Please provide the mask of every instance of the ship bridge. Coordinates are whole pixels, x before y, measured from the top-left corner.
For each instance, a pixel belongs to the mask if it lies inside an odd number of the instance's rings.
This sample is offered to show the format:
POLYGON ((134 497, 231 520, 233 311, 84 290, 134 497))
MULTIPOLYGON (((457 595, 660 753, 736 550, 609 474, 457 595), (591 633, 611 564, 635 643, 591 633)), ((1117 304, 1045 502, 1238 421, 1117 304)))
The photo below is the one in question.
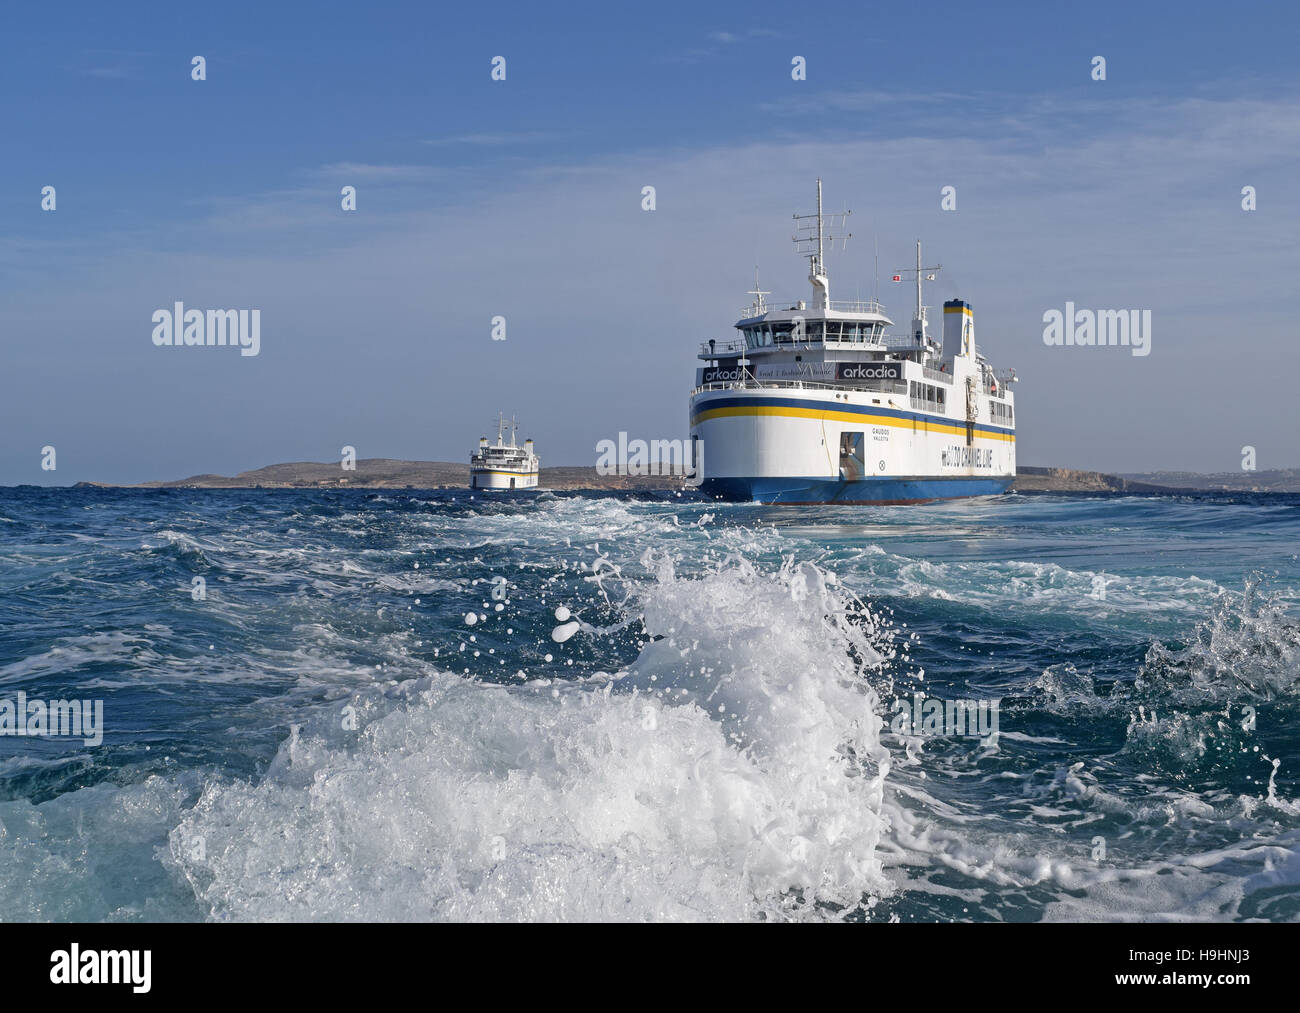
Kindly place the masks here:
POLYGON ((830 303, 825 310, 808 311, 800 303, 785 309, 771 309, 759 306, 750 306, 735 326, 740 333, 740 346, 748 353, 761 354, 765 351, 798 346, 831 348, 884 349, 882 342, 885 330, 894 323, 885 315, 879 302, 855 302, 830 303))

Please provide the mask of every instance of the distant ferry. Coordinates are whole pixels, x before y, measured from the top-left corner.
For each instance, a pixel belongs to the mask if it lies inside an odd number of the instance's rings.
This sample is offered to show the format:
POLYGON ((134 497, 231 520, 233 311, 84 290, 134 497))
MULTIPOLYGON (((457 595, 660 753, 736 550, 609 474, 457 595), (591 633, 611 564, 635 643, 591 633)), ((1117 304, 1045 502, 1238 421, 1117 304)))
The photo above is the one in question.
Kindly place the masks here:
POLYGON ((470 489, 505 490, 534 488, 538 486, 540 460, 534 452, 533 440, 528 438, 520 448, 516 443, 518 427, 512 418, 509 443, 504 442, 506 428, 503 415, 498 419, 498 435, 495 445, 490 445, 487 436, 481 437, 478 450, 470 457, 470 489))
POLYGON ((922 278, 933 281, 940 267, 922 267, 920 241, 917 245, 915 315, 908 335, 885 335, 892 323, 878 301, 831 302, 824 246, 837 238, 827 231, 827 218, 842 226, 850 211, 823 215, 821 179, 817 181, 817 213, 796 216, 795 246, 810 259, 811 308, 802 300, 776 308, 755 283, 754 300, 735 325, 740 338, 702 343, 689 410, 694 459, 703 462, 702 491, 718 498, 765 503, 829 503, 900 504, 1005 492, 1015 475, 1014 369, 997 374, 975 347, 972 306, 959 298, 944 302, 942 341, 930 337, 922 291, 922 278))

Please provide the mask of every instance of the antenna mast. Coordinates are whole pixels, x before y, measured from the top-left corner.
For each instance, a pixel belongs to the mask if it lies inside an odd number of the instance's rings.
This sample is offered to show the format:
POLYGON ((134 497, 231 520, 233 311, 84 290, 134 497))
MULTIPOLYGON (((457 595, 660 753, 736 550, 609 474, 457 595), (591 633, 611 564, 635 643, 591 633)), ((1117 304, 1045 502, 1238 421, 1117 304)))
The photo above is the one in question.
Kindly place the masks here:
POLYGON ((767 308, 763 297, 768 294, 771 294, 770 291, 761 290, 759 283, 759 270, 757 265, 755 265, 755 289, 748 292, 745 294, 751 294, 756 296, 755 307, 756 314, 762 314, 766 312, 767 308))
MULTIPOLYGON (((822 182, 819 176, 816 183, 817 189, 817 242, 818 246, 817 267, 824 268, 823 239, 823 225, 822 182)), ((824 269, 818 273, 825 274, 824 269)))
POLYGON ((873 240, 875 272, 873 295, 873 301, 879 304, 879 273, 878 240, 878 234, 873 234, 873 240))
POLYGON ((922 286, 923 279, 933 281, 937 272, 942 269, 942 265, 937 265, 930 267, 922 267, 921 242, 918 238, 916 245, 916 267, 912 269, 901 269, 896 273, 900 276, 909 273, 914 273, 916 280, 916 314, 913 320, 913 335, 919 345, 926 334, 926 308, 923 303, 922 286))
POLYGON ((823 310, 829 307, 829 283, 825 263, 825 247, 839 241, 843 246, 852 235, 846 231, 834 235, 835 229, 844 230, 851 211, 823 213, 822 180, 817 178, 817 210, 815 214, 792 216, 797 224, 793 238, 797 251, 811 261, 809 279, 813 286, 815 309, 823 310))

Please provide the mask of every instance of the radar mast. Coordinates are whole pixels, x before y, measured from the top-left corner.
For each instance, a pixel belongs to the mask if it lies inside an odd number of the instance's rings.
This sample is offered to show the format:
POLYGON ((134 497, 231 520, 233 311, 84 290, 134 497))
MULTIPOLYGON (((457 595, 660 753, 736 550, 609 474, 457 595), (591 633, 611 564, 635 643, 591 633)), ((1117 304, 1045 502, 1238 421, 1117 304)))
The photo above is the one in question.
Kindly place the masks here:
POLYGON ((810 260, 809 280, 813 287, 813 309, 824 310, 829 308, 829 282, 825 259, 825 248, 839 242, 842 250, 851 234, 847 230, 847 221, 852 212, 847 209, 840 212, 823 213, 822 180, 817 178, 817 209, 814 214, 792 215, 796 225, 793 241, 798 252, 810 260))

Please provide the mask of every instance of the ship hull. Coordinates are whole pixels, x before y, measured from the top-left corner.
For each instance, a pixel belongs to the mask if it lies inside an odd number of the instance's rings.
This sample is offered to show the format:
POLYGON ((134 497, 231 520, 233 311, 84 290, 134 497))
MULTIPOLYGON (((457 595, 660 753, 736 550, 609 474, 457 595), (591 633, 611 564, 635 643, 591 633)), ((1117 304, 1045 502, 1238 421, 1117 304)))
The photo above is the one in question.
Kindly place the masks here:
POLYGON ((728 501, 794 505, 830 504, 859 505, 907 505, 1004 493, 1013 480, 1010 476, 993 478, 947 478, 937 477, 891 478, 884 477, 855 481, 840 481, 808 477, 772 478, 706 478, 699 487, 705 495, 728 501))
POLYGON ((508 491, 522 489, 538 488, 538 472, 510 472, 493 470, 491 471, 471 471, 470 488, 488 491, 508 491))
POLYGON ((789 504, 906 504, 1004 493, 1015 476, 1015 431, 977 419, 968 425, 966 419, 913 410, 907 396, 880 392, 793 388, 734 388, 699 391, 691 397, 691 435, 703 471, 702 492, 725 500, 789 504))

